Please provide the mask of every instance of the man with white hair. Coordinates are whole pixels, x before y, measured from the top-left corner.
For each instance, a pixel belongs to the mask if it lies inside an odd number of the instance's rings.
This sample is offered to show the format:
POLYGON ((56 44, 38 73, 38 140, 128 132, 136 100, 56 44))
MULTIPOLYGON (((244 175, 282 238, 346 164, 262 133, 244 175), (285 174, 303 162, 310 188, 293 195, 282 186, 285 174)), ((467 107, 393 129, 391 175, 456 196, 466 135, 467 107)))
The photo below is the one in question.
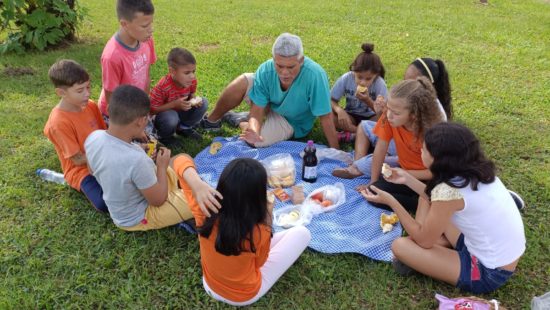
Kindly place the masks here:
POLYGON ((219 98, 213 111, 201 121, 201 126, 206 130, 220 130, 222 117, 234 125, 242 128, 241 138, 249 144, 256 147, 265 147, 292 138, 303 138, 312 130, 316 117, 320 118, 321 126, 330 147, 339 148, 336 131, 332 118, 328 77, 322 67, 314 61, 303 55, 303 48, 301 40, 298 36, 283 32, 275 41, 272 51, 273 58, 261 64, 255 73, 246 73, 239 76, 226 87, 219 98), (238 106, 243 100, 250 104, 250 112, 236 113, 229 111, 238 106))

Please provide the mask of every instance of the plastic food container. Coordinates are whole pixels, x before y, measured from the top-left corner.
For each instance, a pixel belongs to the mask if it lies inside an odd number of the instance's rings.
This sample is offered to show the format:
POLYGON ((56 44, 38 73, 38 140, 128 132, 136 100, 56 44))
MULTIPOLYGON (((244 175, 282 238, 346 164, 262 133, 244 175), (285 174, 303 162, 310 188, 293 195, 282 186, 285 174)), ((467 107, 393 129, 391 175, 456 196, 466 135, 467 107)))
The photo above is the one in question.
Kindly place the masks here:
POLYGON ((294 161, 291 155, 287 153, 281 153, 283 154, 278 154, 267 157, 262 162, 267 171, 268 177, 268 182, 269 186, 273 188, 282 187, 284 188, 289 187, 295 184, 295 180, 296 172, 294 161))

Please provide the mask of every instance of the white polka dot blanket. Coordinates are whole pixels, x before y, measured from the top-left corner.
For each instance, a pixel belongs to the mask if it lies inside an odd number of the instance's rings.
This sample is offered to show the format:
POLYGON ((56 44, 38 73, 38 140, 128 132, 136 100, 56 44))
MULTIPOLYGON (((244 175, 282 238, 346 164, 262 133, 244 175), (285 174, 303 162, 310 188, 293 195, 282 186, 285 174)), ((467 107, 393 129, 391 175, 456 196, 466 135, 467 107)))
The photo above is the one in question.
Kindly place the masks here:
MULTIPOLYGON (((213 141, 221 143, 221 147, 212 152, 209 146, 195 156, 195 163, 201 177, 213 187, 217 186, 217 181, 224 168, 232 159, 246 157, 261 160, 275 154, 288 153, 292 155, 296 170, 296 185, 303 185, 303 190, 306 197, 314 190, 325 185, 330 185, 340 182, 344 184, 346 195, 346 202, 331 211, 315 215, 306 227, 311 231, 312 239, 309 245, 310 248, 323 253, 358 253, 379 261, 391 261, 393 256, 391 252, 391 243, 402 234, 402 227, 398 222, 390 232, 383 233, 380 224, 380 214, 389 212, 372 206, 355 190, 356 186, 368 183, 369 179, 365 178, 358 178, 351 180, 336 178, 330 174, 334 168, 347 166, 343 161, 325 158, 318 163, 318 177, 316 183, 308 183, 301 180, 302 161, 300 154, 304 149, 306 144, 302 142, 288 141, 280 142, 267 148, 252 148, 235 137, 229 138, 218 138, 213 141)), ((275 198, 275 210, 292 205, 290 200, 284 203, 275 198)), ((284 229, 274 225, 275 232, 284 229)), ((326 148, 322 145, 316 145, 317 149, 326 148)), ((285 191, 290 194, 290 188, 285 191)))

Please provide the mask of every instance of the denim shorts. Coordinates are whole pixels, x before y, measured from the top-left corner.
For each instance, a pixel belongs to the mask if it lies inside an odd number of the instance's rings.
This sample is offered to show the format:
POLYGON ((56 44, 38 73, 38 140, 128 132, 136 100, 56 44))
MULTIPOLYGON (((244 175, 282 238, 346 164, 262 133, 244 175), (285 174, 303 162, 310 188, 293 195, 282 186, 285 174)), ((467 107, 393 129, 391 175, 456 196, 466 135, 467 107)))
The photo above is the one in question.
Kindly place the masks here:
MULTIPOLYGON (((360 125, 363 131, 366 135, 372 146, 375 146, 378 140, 378 136, 375 135, 373 131, 376 124, 376 121, 366 120, 360 121, 360 125)), ((396 156, 397 154, 395 143, 393 139, 389 142, 387 154, 391 156, 396 156)))
POLYGON ((493 269, 485 267, 474 255, 470 254, 464 243, 464 235, 461 234, 458 240, 455 248, 458 252, 461 265, 460 274, 456 287, 462 290, 478 294, 491 292, 504 285, 513 274, 513 272, 498 268, 493 269))

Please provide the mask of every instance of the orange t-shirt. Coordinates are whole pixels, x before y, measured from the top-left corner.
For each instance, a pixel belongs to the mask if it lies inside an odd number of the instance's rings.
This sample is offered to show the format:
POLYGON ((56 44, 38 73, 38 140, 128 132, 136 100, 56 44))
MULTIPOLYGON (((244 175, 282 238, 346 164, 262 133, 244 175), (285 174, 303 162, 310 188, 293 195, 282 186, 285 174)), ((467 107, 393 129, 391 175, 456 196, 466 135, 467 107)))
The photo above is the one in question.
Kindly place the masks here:
MULTIPOLYGON (((217 252, 215 248, 215 244, 218 231, 218 225, 214 226, 209 237, 205 238, 199 235, 200 250, 203 275, 209 287, 219 295, 229 300, 236 302, 243 302, 252 299, 259 291, 262 283, 262 279, 260 269, 266 261, 270 251, 272 228, 263 224, 258 224, 254 230, 253 237, 256 253, 248 251, 243 251, 239 256, 227 256, 217 252)), ((174 161, 174 169, 178 176, 179 182, 183 192, 187 199, 192 212, 195 218, 197 226, 200 227, 204 222, 206 218, 201 211, 196 201, 188 184, 183 180, 182 175, 185 169, 195 166, 189 158, 179 157, 174 161)), ((244 245, 248 247, 248 241, 244 245)))
POLYGON ((414 132, 407 130, 404 126, 392 127, 387 120, 385 112, 377 122, 373 130, 374 134, 383 140, 388 142, 393 138, 395 142, 398 159, 401 168, 408 170, 425 170, 421 157, 421 151, 423 142, 423 138, 416 138, 414 132))
POLYGON ((80 191, 80 185, 82 181, 89 173, 87 165, 75 165, 70 158, 79 153, 85 154, 84 143, 87 137, 94 131, 100 129, 106 129, 105 123, 96 104, 90 99, 85 109, 80 112, 71 112, 62 110, 56 107, 52 110, 46 123, 44 129, 44 135, 53 143, 62 167, 65 179, 70 186, 80 191))

